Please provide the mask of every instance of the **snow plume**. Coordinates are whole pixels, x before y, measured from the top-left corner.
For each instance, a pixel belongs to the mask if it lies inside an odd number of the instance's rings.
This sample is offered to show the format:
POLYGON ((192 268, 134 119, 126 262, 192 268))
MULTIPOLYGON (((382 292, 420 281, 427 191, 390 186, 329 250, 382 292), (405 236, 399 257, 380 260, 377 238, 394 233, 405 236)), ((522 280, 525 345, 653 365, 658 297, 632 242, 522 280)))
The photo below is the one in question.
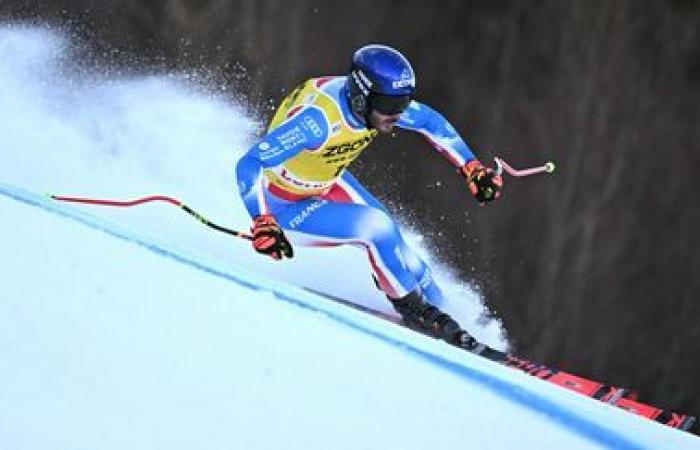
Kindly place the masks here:
MULTIPOLYGON (((108 70, 97 67, 86 69, 83 49, 60 33, 47 28, 19 25, 1 25, 0 33, 0 180, 34 191, 65 195, 126 199, 156 194, 176 197, 217 223, 237 229, 246 229, 251 222, 237 194, 234 173, 235 162, 253 142, 262 121, 247 114, 245 108, 222 95, 220 90, 183 73, 136 75, 110 74, 108 70)), ((161 240, 251 270, 257 270, 294 284, 308 286, 387 311, 391 311, 390 305, 374 287, 365 254, 356 248, 316 249, 298 248, 296 259, 279 264, 251 252, 248 242, 210 231, 168 204, 151 204, 128 209, 89 207, 89 212, 157 237, 161 240)), ((500 321, 486 318, 483 300, 469 285, 457 279, 449 269, 432 258, 429 251, 421 248, 420 252, 432 263, 434 275, 448 295, 446 309, 479 338, 502 349, 507 345, 500 321)), ((420 248, 420 234, 407 232, 408 240, 420 248)))

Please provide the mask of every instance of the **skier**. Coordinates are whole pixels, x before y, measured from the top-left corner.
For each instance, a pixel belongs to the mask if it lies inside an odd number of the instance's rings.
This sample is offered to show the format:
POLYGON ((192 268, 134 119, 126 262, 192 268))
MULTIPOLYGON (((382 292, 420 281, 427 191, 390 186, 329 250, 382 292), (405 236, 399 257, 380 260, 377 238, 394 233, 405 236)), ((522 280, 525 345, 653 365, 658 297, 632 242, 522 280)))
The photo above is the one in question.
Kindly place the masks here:
POLYGON ((236 171, 240 192, 252 219, 253 249, 278 260, 293 257, 292 245, 321 246, 354 245, 366 250, 376 283, 410 328, 470 350, 478 343, 448 315, 439 309, 444 297, 424 261, 406 245, 399 229, 386 208, 354 178, 346 168, 379 133, 390 133, 395 126, 420 133, 465 177, 468 190, 482 204, 498 198, 503 179, 492 170, 482 165, 462 138, 441 114, 426 105, 412 99, 415 91, 415 74, 408 60, 394 48, 376 44, 363 47, 355 52, 348 76, 329 76, 309 79, 296 88, 284 99, 273 118, 266 136, 250 148, 237 164, 236 171))

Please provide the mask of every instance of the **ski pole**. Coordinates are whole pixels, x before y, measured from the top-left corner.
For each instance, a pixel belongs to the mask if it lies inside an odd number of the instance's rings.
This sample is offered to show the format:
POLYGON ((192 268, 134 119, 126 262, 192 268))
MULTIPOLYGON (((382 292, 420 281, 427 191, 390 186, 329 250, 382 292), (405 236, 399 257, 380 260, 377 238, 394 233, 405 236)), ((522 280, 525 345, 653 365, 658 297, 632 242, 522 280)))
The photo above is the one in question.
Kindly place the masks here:
POLYGON ((252 236, 247 233, 234 230, 215 224, 177 199, 171 197, 158 195, 144 197, 132 200, 115 200, 84 198, 63 196, 53 195, 49 195, 53 200, 67 202, 95 205, 121 207, 129 207, 156 201, 162 201, 178 207, 202 223, 218 231, 237 237, 249 240, 252 240, 252 236))
POLYGON ((499 176, 504 171, 510 175, 516 177, 523 177, 541 173, 553 173, 556 168, 554 162, 548 161, 543 165, 519 170, 515 169, 502 159, 497 157, 494 158, 496 165, 496 172, 499 176))

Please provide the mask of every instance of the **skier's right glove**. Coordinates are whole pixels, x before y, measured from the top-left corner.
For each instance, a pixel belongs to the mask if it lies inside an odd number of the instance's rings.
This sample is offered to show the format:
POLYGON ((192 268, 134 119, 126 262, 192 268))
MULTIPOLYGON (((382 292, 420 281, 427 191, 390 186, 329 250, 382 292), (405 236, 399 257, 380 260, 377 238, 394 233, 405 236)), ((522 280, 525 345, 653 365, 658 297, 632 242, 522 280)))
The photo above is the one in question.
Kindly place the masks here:
POLYGON ((262 215, 255 218, 251 230, 253 237, 252 241, 254 249, 258 252, 269 256, 276 260, 293 257, 293 250, 283 231, 278 225, 274 216, 270 215, 262 215))

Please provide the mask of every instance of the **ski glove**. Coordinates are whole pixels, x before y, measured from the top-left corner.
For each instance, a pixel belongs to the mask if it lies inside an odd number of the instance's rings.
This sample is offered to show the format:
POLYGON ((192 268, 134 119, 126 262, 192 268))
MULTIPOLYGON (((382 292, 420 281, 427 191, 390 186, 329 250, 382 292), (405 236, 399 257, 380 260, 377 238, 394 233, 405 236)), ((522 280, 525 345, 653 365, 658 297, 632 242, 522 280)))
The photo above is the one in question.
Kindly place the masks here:
POLYGON ((471 160, 460 168, 460 172, 466 177, 468 188, 474 197, 482 204, 495 200, 500 196, 500 190, 503 185, 502 177, 492 169, 484 166, 477 160, 471 160))
POLYGON ((252 241, 254 249, 258 252, 269 256, 276 260, 293 257, 293 250, 283 231, 278 225, 274 216, 270 215, 262 215, 255 218, 251 230, 253 237, 252 241))

